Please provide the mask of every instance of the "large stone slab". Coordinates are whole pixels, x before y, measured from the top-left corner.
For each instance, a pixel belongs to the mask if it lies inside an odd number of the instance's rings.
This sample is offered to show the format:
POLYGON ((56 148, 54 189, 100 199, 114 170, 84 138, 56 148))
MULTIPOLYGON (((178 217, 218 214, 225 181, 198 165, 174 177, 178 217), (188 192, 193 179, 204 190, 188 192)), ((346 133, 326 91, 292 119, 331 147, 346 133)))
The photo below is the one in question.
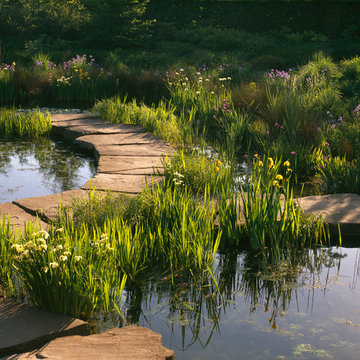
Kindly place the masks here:
POLYGON ((19 360, 28 359, 32 360, 39 359, 66 360, 72 359, 75 360, 97 360, 101 359, 132 360, 175 360, 175 356, 174 351, 168 349, 162 345, 162 338, 160 334, 156 333, 149 329, 133 325, 125 327, 109 330, 99 334, 84 337, 76 336, 61 338, 52 341, 41 349, 35 352, 21 355, 15 358, 19 360))
POLYGON ((96 147, 95 153, 98 158, 101 156, 135 156, 139 157, 140 156, 144 157, 149 156, 157 156, 155 157, 171 155, 175 152, 173 148, 169 145, 159 144, 154 144, 152 145, 101 145, 96 147))
POLYGON ((334 227, 340 226, 343 237, 348 237, 360 239, 360 196, 356 194, 330 194, 332 195, 310 196, 296 199, 297 203, 303 208, 306 214, 315 214, 322 215, 327 223, 334 227))
POLYGON ((86 190, 90 188, 94 188, 97 190, 107 190, 125 193, 140 193, 147 183, 150 188, 153 185, 159 184, 163 179, 163 177, 159 176, 128 175, 116 174, 97 174, 94 178, 88 181, 82 188, 82 189, 86 190))
POLYGON ((56 218, 58 208, 60 204, 65 206, 71 204, 73 198, 84 198, 88 196, 88 192, 80 189, 78 190, 71 190, 65 191, 61 193, 38 197, 32 197, 13 201, 14 204, 31 214, 37 215, 50 221, 54 221, 56 218))
POLYGON ((162 157, 147 157, 125 156, 101 156, 98 163, 97 173, 120 174, 143 175, 150 175, 159 173, 162 174, 163 172, 162 157))
POLYGON ((95 149, 100 146, 121 145, 151 145, 162 146, 166 149, 169 145, 169 144, 150 133, 121 133, 117 134, 102 135, 104 134, 82 136, 76 139, 74 142, 75 145, 83 147, 87 150, 91 150, 95 149))
POLYGON ((66 316, 45 311, 9 300, 4 299, 0 299, 0 356, 27 351, 38 348, 56 337, 71 335, 89 335, 89 330, 87 324, 83 321, 66 316))
POLYGON ((50 226, 46 223, 42 221, 37 217, 30 214, 23 209, 16 205, 8 202, 9 203, 0 204, 0 217, 4 217, 7 221, 9 218, 10 223, 15 232, 21 231, 19 232, 23 233, 25 228, 25 224, 31 222, 36 225, 45 230, 47 230, 50 226))
POLYGON ((137 133, 135 132, 142 133, 146 131, 143 128, 135 125, 125 124, 113 124, 105 122, 99 123, 95 121, 97 120, 92 120, 92 123, 90 122, 87 124, 77 126, 73 126, 65 127, 61 130, 61 133, 64 138, 69 141, 75 140, 77 137, 86 135, 97 134, 110 134, 127 133, 125 132, 132 133, 137 133))

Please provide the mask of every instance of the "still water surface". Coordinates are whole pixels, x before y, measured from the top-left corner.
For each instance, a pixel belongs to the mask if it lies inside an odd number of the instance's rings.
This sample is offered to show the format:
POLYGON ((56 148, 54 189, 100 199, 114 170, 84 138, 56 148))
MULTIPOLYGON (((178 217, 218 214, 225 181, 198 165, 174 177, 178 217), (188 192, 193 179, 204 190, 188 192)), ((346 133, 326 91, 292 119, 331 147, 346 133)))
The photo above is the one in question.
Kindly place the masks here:
MULTIPOLYGON (((212 281, 203 283, 175 281, 173 286, 168 282, 149 282, 127 291, 127 298, 123 313, 126 321, 148 327, 162 334, 164 345, 176 351, 176 360, 265 359, 323 359, 360 360, 360 284, 358 279, 360 267, 360 253, 358 248, 337 248, 333 247, 314 251, 306 249, 292 265, 284 263, 280 266, 260 265, 252 253, 244 251, 237 254, 221 255, 217 256, 216 276, 220 292, 216 288, 212 281)), ((100 325, 102 330, 115 324, 109 323, 100 325)))
POLYGON ((28 197, 48 195, 71 189, 79 188, 96 173, 96 165, 94 160, 70 149, 65 143, 44 138, 34 141, 6 141, 0 140, 0 203, 9 202, 14 200, 28 197))

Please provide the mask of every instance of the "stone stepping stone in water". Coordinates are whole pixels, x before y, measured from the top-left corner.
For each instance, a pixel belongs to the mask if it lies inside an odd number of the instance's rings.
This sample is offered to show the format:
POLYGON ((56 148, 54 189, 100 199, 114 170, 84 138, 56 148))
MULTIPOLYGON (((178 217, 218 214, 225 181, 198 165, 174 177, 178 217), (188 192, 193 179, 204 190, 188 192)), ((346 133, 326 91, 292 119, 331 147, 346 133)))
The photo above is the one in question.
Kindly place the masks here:
POLYGON ((89 335, 89 330, 87 323, 81 320, 75 319, 70 317, 41 310, 37 308, 5 299, 0 299, 0 356, 2 356, 29 351, 42 346, 48 342, 58 337, 72 335, 89 335))
MULTIPOLYGON (((168 349, 162 345, 162 339, 161 335, 146 328, 133 325, 120 328, 112 329, 99 334, 87 336, 73 336, 55 339, 41 349, 30 353, 18 355, 15 359, 20 360, 50 359, 63 360, 75 359, 73 360, 96 360, 100 359, 133 360, 175 360, 175 356, 174 351, 168 349)), ((10 357, 5 359, 11 360, 10 357)))
POLYGON ((98 161, 97 173, 116 174, 147 175, 151 175, 159 173, 157 172, 163 173, 162 157, 146 157, 124 156, 101 156, 98 161))
POLYGON ((161 176, 155 176, 133 175, 111 174, 105 174, 101 173, 96 175, 93 179, 89 180, 82 188, 82 189, 86 190, 95 188, 97 191, 102 190, 106 190, 124 193, 129 194, 134 194, 139 193, 142 191, 146 184, 148 184, 149 188, 160 183, 164 178, 161 176))
POLYGON ((325 221, 332 227, 335 233, 339 224, 340 226, 342 236, 350 240, 360 240, 360 195, 347 193, 342 194, 336 194, 313 196, 298 198, 295 201, 302 207, 306 214, 311 214, 322 215, 325 221))
POLYGON ((162 146, 166 149, 170 146, 167 142, 160 139, 156 136, 150 133, 120 133, 118 134, 113 134, 105 135, 101 134, 93 135, 87 135, 77 138, 74 142, 75 145, 83 147, 87 150, 91 150, 95 149, 100 146, 121 145, 153 145, 162 146))
POLYGON ((13 229, 15 233, 19 231, 19 232, 23 233, 25 228, 25 223, 31 222, 40 226, 38 227, 48 231, 50 226, 46 223, 38 219, 34 216, 30 214, 20 207, 12 203, 4 203, 0 204, 0 216, 5 218, 6 222, 8 220, 10 214, 10 222, 13 229))
POLYGON ((13 201, 14 204, 23 209, 27 212, 33 215, 38 215, 43 218, 49 221, 54 221, 56 218, 58 208, 60 204, 65 205, 71 204, 73 198, 84 198, 88 197, 88 191, 80 190, 69 190, 58 194, 54 194, 45 196, 35 197, 26 198, 13 201))

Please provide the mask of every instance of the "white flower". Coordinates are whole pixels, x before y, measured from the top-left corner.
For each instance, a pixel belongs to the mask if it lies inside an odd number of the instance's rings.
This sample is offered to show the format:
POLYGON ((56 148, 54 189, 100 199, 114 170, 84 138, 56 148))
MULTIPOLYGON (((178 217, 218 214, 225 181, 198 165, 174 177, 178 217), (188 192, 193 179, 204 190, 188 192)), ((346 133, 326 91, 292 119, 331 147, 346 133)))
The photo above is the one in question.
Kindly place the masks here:
POLYGON ((63 255, 60 256, 60 261, 64 262, 69 259, 68 258, 68 257, 63 255))
POLYGON ((59 264, 56 262, 53 262, 49 263, 50 268, 54 269, 55 268, 59 267, 59 264))
POLYGON ((82 256, 75 256, 75 261, 77 262, 81 260, 82 260, 82 256))

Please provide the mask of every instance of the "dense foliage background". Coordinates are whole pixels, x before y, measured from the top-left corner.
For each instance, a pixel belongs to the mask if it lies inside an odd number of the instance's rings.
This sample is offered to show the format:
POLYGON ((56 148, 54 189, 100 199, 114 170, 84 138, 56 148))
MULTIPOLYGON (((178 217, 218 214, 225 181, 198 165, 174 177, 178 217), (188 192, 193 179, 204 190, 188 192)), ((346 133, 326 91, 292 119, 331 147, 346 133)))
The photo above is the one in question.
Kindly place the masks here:
MULTIPOLYGON (((336 48, 330 55, 335 56, 353 55, 347 43, 360 38, 360 33, 357 15, 360 11, 360 3, 353 1, 250 1, 188 0, 184 1, 168 0, 0 0, 0 62, 12 61, 16 58, 30 59, 36 52, 51 52, 57 60, 62 60, 81 49, 97 49, 101 59, 106 51, 113 50, 120 52, 127 49, 164 50, 158 47, 159 42, 179 41, 184 42, 195 41, 210 48, 225 49, 240 47, 236 42, 236 34, 224 34, 225 40, 213 35, 214 29, 235 30, 261 34, 275 34, 284 41, 289 34, 294 34, 292 41, 298 42, 305 41, 314 43, 323 40, 342 41, 335 46, 331 44, 326 45, 330 50, 336 48), (185 31, 195 31, 193 35, 185 31), (196 32, 202 36, 196 37, 196 32)), ((180 49, 185 56, 189 51, 180 44, 180 49)), ((260 45, 251 44, 247 47, 255 47, 260 45)))

